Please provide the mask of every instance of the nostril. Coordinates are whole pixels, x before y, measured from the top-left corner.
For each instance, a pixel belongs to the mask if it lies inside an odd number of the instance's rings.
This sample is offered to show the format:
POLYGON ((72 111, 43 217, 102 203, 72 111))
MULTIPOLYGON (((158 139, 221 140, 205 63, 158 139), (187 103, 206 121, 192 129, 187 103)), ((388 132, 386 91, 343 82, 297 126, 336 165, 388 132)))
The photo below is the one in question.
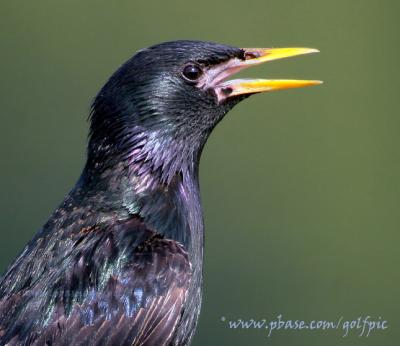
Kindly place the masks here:
POLYGON ((226 87, 221 89, 222 93, 226 96, 230 95, 233 91, 234 90, 230 87, 226 87))

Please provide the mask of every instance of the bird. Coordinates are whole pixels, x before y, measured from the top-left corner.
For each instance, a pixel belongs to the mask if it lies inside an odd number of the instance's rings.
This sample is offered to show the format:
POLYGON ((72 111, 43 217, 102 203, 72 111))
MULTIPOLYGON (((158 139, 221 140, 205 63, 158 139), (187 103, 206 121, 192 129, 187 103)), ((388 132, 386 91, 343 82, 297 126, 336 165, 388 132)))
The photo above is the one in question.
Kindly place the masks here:
POLYGON ((241 48, 204 41, 178 40, 158 44, 138 51, 112 74, 92 102, 87 150, 87 160, 76 184, 44 225, 9 266, 0 280, 0 345, 191 345, 201 309, 203 272, 204 225, 199 186, 199 163, 203 148, 213 129, 234 106, 251 95, 274 90, 317 85, 320 81, 313 80, 229 79, 233 75, 246 68, 277 59, 317 52, 309 48, 241 48))

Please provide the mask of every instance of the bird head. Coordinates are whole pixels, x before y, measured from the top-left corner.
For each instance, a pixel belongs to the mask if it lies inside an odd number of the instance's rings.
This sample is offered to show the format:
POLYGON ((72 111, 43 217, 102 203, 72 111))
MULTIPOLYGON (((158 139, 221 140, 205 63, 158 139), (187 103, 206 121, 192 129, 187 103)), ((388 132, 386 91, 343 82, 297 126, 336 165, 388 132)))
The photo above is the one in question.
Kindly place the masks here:
POLYGON ((168 171, 166 179, 184 166, 189 165, 199 157, 202 148, 212 129, 234 105, 250 95, 261 92, 319 84, 319 81, 303 80, 227 79, 244 68, 276 59, 315 52, 317 50, 304 48, 265 49, 251 48, 239 48, 202 41, 174 41, 160 44, 139 51, 115 72, 96 97, 92 107, 89 153, 99 165, 103 159, 127 157, 133 162, 152 162, 148 169, 155 170, 160 168, 168 171))

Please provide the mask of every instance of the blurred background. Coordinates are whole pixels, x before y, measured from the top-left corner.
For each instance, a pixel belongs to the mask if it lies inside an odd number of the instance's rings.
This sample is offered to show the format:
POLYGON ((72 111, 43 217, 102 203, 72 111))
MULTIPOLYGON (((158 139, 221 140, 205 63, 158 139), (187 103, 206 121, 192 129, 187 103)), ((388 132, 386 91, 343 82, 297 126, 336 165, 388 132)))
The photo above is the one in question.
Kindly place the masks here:
POLYGON ((400 335, 399 297, 400 161, 399 111, 400 49, 398 42, 400 2, 394 1, 335 0, 203 1, 51 1, 18 1, 2 0, 0 4, 0 129, 1 168, 0 173, 0 271, 4 270, 47 219, 76 181, 84 164, 89 104, 99 89, 115 69, 139 49, 163 41, 179 39, 209 40, 241 47, 270 47, 303 46, 321 49, 319 54, 272 62, 242 73, 248 77, 322 79, 323 86, 257 95, 237 106, 214 131, 203 153, 201 167, 201 185, 206 227, 205 273, 204 300, 199 326, 193 345, 396 345, 400 335), (361 330, 352 330, 344 339, 342 330, 316 331, 277 330, 269 339, 265 330, 232 330, 220 319, 274 319, 280 313, 284 320, 351 320, 367 316, 388 321, 389 329, 371 332, 369 338, 357 336, 361 330))

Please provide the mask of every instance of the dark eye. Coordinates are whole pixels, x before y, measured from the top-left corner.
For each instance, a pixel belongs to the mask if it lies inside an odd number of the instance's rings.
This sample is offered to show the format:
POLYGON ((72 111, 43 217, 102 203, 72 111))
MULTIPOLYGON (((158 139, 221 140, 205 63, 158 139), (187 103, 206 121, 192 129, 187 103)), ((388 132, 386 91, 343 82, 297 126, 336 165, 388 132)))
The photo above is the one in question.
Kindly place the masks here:
POLYGON ((186 65, 183 69, 182 74, 187 80, 191 81, 195 81, 199 79, 202 74, 203 71, 202 70, 199 66, 192 64, 188 64, 190 65, 186 65))

